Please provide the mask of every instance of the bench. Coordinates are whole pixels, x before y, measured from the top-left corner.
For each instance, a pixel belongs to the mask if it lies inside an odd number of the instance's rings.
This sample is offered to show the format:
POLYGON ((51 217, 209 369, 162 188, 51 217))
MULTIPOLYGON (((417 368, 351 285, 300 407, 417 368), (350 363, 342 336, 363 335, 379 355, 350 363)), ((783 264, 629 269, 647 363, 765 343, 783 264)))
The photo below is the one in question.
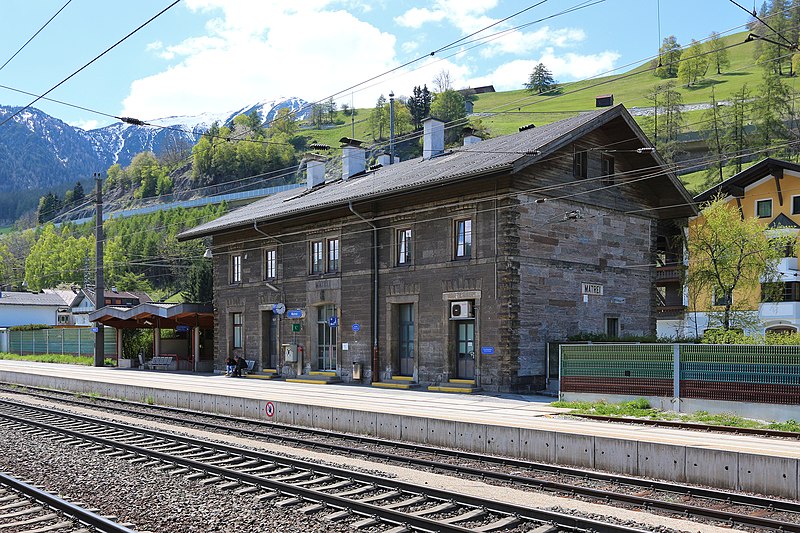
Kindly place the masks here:
POLYGON ((174 357, 166 356, 154 356, 144 367, 149 369, 164 370, 176 370, 176 360, 174 357))
POLYGON ((246 360, 247 365, 247 369, 242 369, 242 375, 245 375, 253 371, 256 361, 254 360, 246 360))

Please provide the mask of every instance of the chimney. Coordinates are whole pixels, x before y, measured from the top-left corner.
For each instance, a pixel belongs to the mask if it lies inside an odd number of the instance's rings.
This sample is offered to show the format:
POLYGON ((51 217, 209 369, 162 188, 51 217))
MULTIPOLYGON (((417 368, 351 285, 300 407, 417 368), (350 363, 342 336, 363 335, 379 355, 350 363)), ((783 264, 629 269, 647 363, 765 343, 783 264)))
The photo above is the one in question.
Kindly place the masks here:
POLYGON ((307 172, 307 189, 309 190, 318 185, 324 183, 325 179, 325 163, 328 159, 321 155, 314 153, 308 153, 304 155, 304 159, 306 162, 307 172))
POLYGON ((464 128, 463 132, 464 134, 463 145, 468 146, 476 143, 481 141, 481 138, 475 135, 475 130, 471 128, 464 128))
MULTIPOLYGON (((384 167, 388 166, 392 163, 390 162, 391 158, 390 154, 386 153, 378 156, 377 159, 377 163, 384 167)), ((395 155, 394 160, 395 164, 401 162, 399 156, 395 155)))
POLYGON ((365 171, 366 167, 366 150, 360 146, 364 141, 344 137, 340 140, 342 152, 342 180, 345 181, 349 178, 357 174, 365 171))
POLYGON ((433 117, 429 117, 423 120, 423 159, 430 159, 444 153, 444 122, 433 117))

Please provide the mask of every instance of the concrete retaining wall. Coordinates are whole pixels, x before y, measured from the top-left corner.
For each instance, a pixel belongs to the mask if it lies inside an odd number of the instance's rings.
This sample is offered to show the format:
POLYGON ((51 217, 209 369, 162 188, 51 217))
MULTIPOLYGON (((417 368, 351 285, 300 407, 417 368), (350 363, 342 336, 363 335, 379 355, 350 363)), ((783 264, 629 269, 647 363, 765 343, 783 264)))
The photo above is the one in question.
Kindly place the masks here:
POLYGON ((265 401, 185 391, 177 391, 36 375, 0 370, 0 381, 102 396, 248 418, 362 434, 389 440, 403 440, 462 449, 479 453, 488 453, 547 463, 553 463, 630 475, 701 484, 728 490, 747 490, 781 498, 796 499, 800 496, 800 470, 796 459, 686 446, 618 439, 588 435, 470 423, 328 407, 274 402, 275 414, 267 418, 265 401))

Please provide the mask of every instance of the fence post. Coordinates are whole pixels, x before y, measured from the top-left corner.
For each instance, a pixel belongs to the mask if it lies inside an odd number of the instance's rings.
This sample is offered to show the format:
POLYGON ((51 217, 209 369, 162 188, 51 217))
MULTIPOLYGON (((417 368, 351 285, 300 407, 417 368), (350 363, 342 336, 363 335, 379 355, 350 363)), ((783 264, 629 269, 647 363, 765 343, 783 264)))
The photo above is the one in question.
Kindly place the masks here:
POLYGON ((673 400, 672 400, 675 412, 680 412, 680 344, 673 344, 673 400))

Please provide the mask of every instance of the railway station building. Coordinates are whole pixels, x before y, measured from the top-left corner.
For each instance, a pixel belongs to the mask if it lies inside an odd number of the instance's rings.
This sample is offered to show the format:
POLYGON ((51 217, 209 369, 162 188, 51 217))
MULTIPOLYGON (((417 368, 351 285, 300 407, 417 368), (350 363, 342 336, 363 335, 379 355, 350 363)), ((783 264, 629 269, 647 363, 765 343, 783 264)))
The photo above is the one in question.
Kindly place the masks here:
POLYGON ((315 152, 305 155, 307 186, 275 194, 180 234, 179 239, 209 238, 214 271, 214 358, 218 370, 229 353, 240 353, 255 362, 256 369, 290 379, 326 382, 364 382, 386 387, 420 386, 435 390, 531 391, 545 387, 547 343, 582 331, 616 336, 655 333, 657 299, 655 257, 696 211, 691 197, 667 167, 622 105, 592 111, 540 127, 524 126, 516 134, 484 140, 468 135, 463 147, 444 148, 444 123, 432 118, 424 121, 423 158, 367 167, 367 151, 356 141, 343 138, 341 163, 315 152))

